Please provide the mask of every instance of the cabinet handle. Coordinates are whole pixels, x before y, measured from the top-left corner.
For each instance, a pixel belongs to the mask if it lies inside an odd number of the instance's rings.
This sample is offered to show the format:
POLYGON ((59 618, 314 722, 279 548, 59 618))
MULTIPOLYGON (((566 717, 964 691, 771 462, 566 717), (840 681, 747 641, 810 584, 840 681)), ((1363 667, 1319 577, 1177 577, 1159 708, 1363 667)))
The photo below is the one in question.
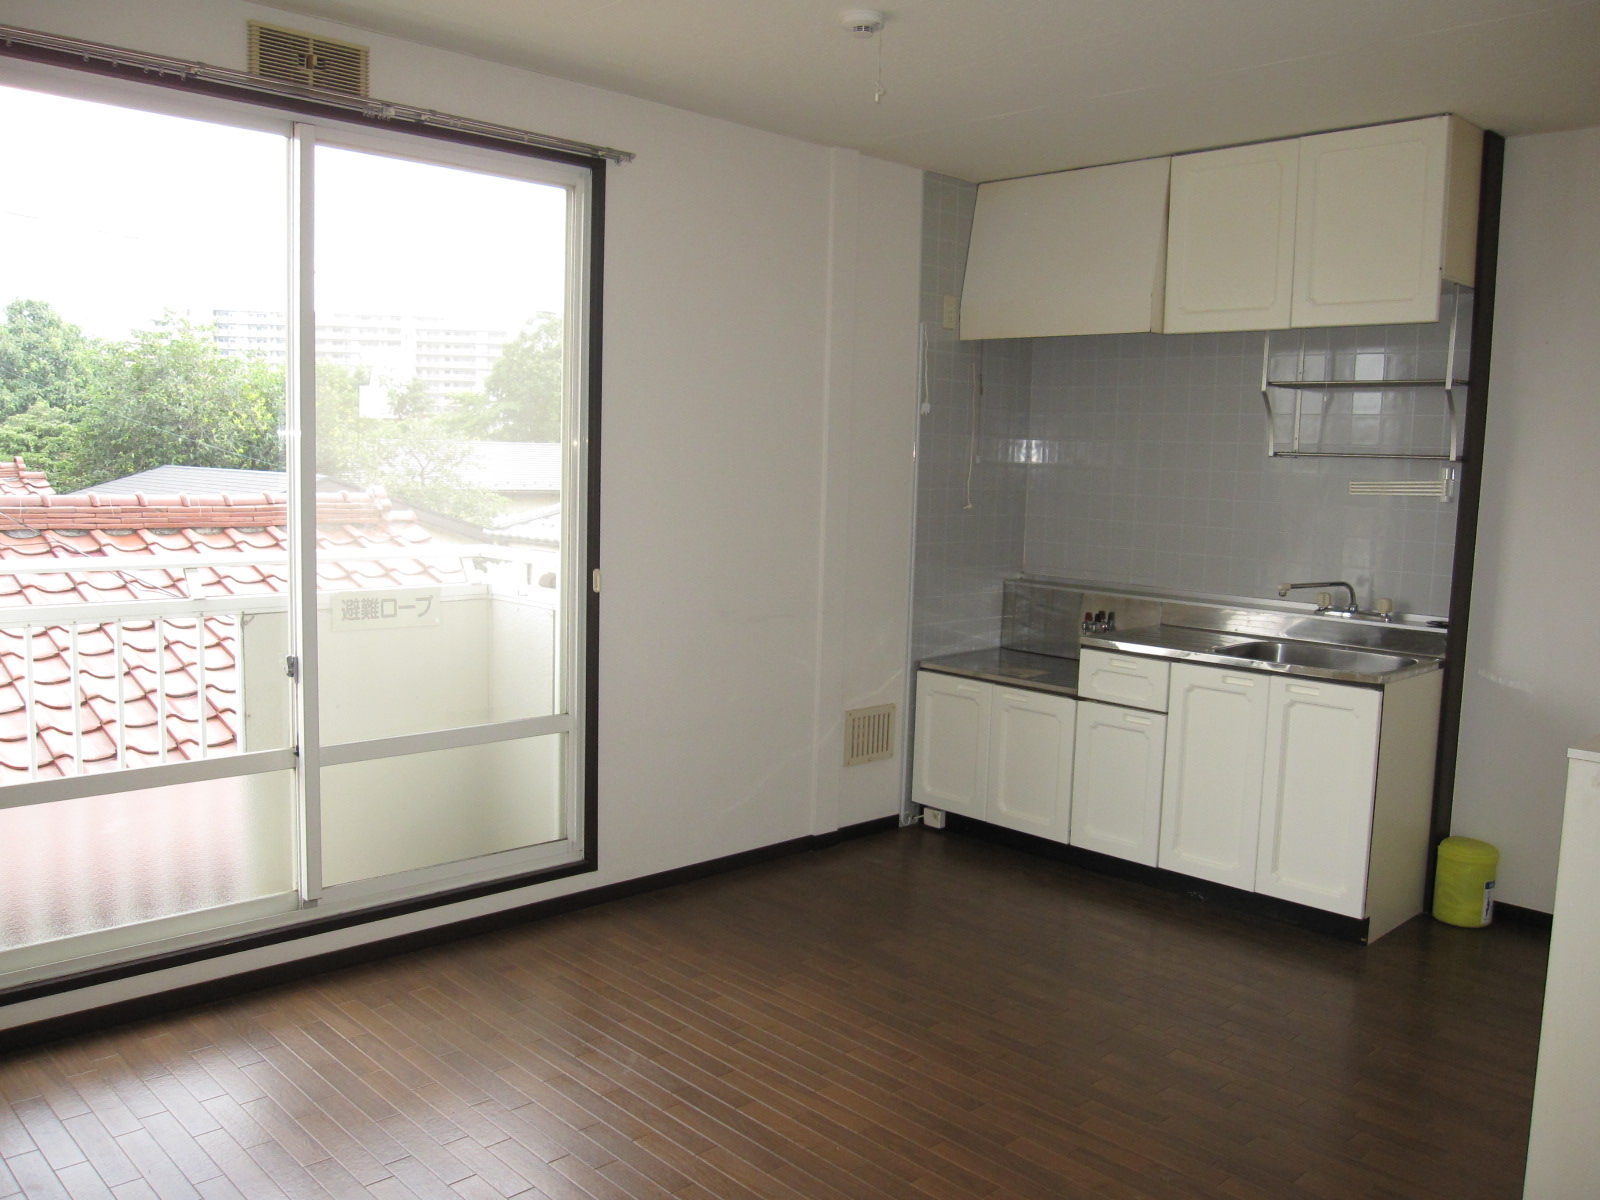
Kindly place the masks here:
POLYGON ((1257 682, 1253 679, 1242 677, 1228 675, 1224 675, 1223 682, 1230 685, 1244 687, 1254 687, 1257 682))
POLYGON ((1124 715, 1123 718, 1124 723, 1143 726, 1152 726, 1154 722, 1149 718, 1139 717, 1131 715, 1124 715))
POLYGON ((1110 666, 1115 670, 1125 673, 1142 673, 1142 665, 1133 661, 1113 658, 1109 660, 1110 666))
POLYGON ((1323 694, 1323 689, 1311 686, 1292 684, 1288 684, 1285 689, 1292 693, 1313 696, 1319 696, 1323 694))

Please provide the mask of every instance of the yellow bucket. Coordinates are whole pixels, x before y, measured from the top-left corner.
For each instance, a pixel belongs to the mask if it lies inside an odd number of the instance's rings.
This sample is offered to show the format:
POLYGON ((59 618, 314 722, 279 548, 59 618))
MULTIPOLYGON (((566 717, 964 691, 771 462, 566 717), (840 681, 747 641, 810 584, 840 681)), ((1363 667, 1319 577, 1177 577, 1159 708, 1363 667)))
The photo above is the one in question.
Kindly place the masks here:
POLYGON ((1477 928, 1490 925, 1493 915, 1494 892, 1499 853, 1495 845, 1470 837, 1452 836, 1444 839, 1438 847, 1432 915, 1439 921, 1462 927, 1477 928))

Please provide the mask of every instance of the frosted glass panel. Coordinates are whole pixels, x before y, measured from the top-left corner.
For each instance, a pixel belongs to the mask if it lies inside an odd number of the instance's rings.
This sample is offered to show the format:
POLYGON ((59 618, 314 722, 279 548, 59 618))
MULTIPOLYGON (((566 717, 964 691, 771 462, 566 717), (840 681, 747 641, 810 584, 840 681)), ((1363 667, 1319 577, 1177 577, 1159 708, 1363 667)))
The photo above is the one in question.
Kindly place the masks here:
POLYGON ((338 884, 549 842, 563 837, 561 770, 563 737, 561 734, 324 768, 322 776, 323 862, 325 883, 338 884))
POLYGON ((0 949, 7 949, 210 909, 290 891, 294 888, 292 774, 286 771, 0 810, 0 949))
POLYGON ((554 713, 554 647, 557 617, 553 589, 527 586, 527 568, 521 563, 453 557, 450 568, 466 581, 454 587, 333 592, 319 612, 320 695, 323 742, 331 745, 554 713), (420 618, 413 616, 421 608, 432 610, 420 618))
POLYGON ((564 706, 557 682, 565 503, 569 191, 562 186, 321 144, 316 151, 316 400, 320 617, 320 706, 323 742, 336 744, 554 714, 564 706))

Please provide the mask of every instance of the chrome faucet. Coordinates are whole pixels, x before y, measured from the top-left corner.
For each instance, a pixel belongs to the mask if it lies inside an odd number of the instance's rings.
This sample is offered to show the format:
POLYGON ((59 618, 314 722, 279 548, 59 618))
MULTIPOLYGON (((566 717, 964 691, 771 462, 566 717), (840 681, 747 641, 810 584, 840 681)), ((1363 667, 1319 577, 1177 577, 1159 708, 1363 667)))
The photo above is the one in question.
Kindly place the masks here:
POLYGON ((1317 613, 1334 612, 1355 615, 1360 612, 1353 586, 1345 581, 1316 581, 1314 582, 1280 583, 1278 593, 1280 597, 1286 597, 1291 590, 1318 588, 1344 588, 1349 596, 1349 605, 1343 608, 1334 608, 1330 602, 1332 597, 1322 596, 1317 613))

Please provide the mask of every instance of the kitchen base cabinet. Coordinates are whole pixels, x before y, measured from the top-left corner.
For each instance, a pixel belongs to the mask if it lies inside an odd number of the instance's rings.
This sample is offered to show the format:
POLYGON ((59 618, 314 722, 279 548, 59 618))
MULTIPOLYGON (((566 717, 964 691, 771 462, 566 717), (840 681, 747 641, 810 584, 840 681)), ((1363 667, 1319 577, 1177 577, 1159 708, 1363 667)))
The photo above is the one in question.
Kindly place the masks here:
POLYGON ((1369 860, 1366 885, 1367 941, 1371 941, 1422 912, 1428 863, 1432 850, 1432 820, 1436 749, 1444 672, 1435 672, 1387 684, 1383 690, 1369 860))
POLYGON ((1163 763, 1167 721, 1166 716, 1081 699, 1077 706, 1070 837, 1072 845, 1151 866, 1156 865, 1159 845, 1163 763))
POLYGON ((1271 690, 1256 885, 1259 892, 1326 911, 1366 920, 1369 943, 1421 912, 1431 839, 1432 793, 1442 675, 1440 671, 1391 683, 1381 690, 1303 679, 1274 679, 1271 690))
POLYGON ((1086 648, 1081 652, 1079 678, 1079 696, 1081 700, 1092 700, 1120 706, 1162 712, 1167 711, 1171 669, 1166 661, 1112 653, 1086 648))
POLYGON ((1365 916, 1367 874, 1383 695, 1374 689, 1281 678, 1272 680, 1269 697, 1265 762, 1255 886, 1258 892, 1356 918, 1365 916))
POLYGON ((992 685, 962 677, 928 671, 918 671, 912 799, 919 804, 983 820, 988 780, 988 751, 992 685))
POLYGON ((1268 675, 1181 663, 1172 667, 1164 770, 1159 867, 1246 890, 1254 890, 1269 686, 1268 675))
POLYGON ((996 688, 991 701, 986 819, 991 823, 1065 843, 1069 840, 1073 778, 1076 702, 1070 698, 1043 692, 996 688))
POLYGON ((932 671, 918 671, 912 794, 913 802, 1065 843, 1069 835, 1076 701, 1057 694, 1000 687, 983 681, 932 671))
POLYGON ((912 794, 914 802, 1106 855, 1347 917, 1369 942, 1420 913, 1430 849, 1434 759, 1443 674, 1436 670, 1390 681, 1381 687, 1181 662, 1170 665, 1170 684, 1159 697, 1150 683, 1169 663, 1086 650, 1079 678, 1085 687, 1169 705, 1166 713, 919 670, 912 794))

